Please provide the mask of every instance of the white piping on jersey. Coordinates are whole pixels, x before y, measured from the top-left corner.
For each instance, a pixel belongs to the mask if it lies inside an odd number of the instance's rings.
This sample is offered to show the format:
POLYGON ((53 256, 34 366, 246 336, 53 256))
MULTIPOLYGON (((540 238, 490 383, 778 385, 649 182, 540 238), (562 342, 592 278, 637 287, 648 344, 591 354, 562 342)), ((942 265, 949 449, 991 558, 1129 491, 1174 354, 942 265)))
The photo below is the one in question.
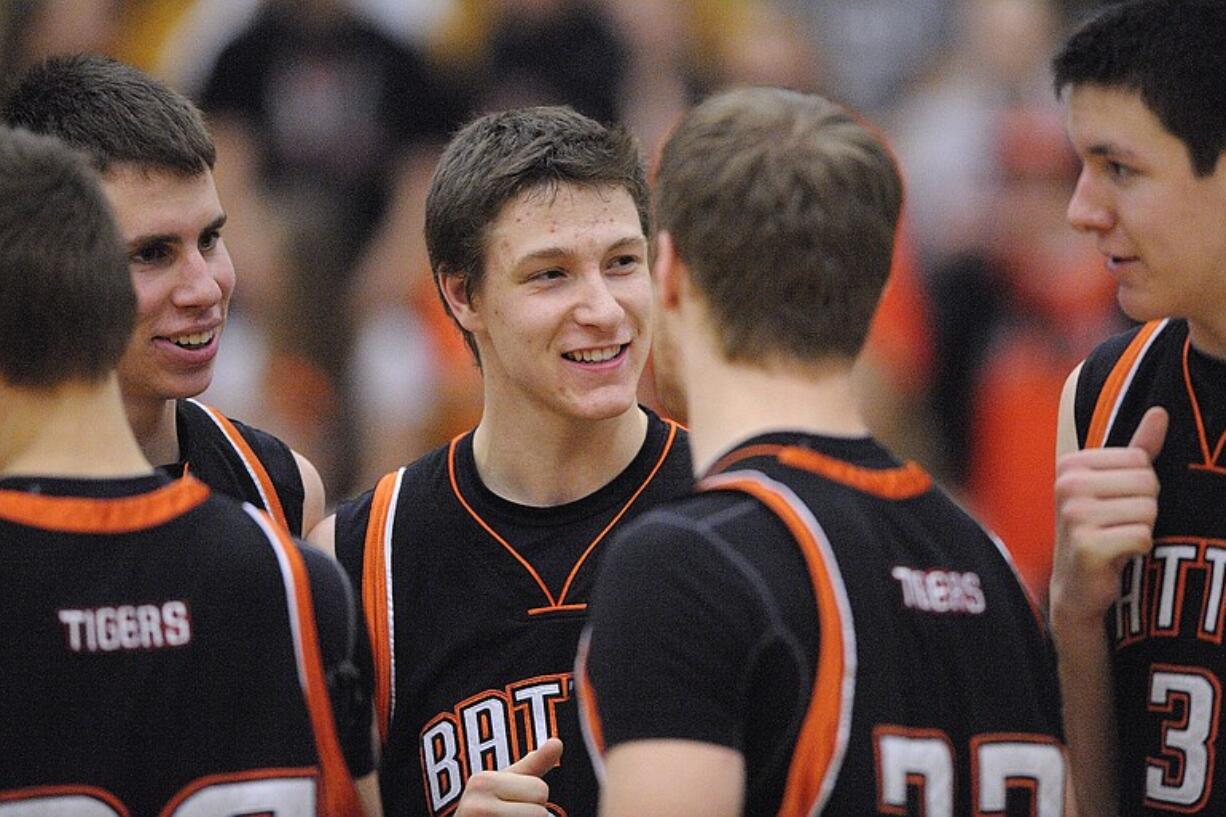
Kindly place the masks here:
POLYGON ((1039 606, 1031 590, 1023 578, 1018 567, 1007 546, 999 536, 980 519, 977 515, 951 494, 942 492, 945 498, 951 503, 975 525, 990 539, 1004 560, 1018 584, 1022 589, 1036 611, 1039 606))
POLYGON ((299 612, 297 608, 294 577, 282 544, 277 534, 273 529, 266 513, 247 502, 243 502, 243 510, 256 521, 270 543, 277 558, 285 589, 294 650, 300 686, 304 693, 309 689, 305 670, 306 664, 303 648, 299 612))
POLYGON ((597 742, 587 715, 582 704, 582 696, 579 691, 586 683, 586 657, 590 649, 591 633, 591 625, 586 625, 581 632, 576 654, 576 661, 572 675, 573 683, 579 703, 579 721, 581 733, 599 785, 603 788, 605 784, 606 770, 601 748, 597 742))
POLYGON ((1121 406, 1127 395, 1132 382, 1148 352, 1157 339, 1167 327, 1171 318, 1164 318, 1159 323, 1158 327, 1145 342, 1130 368, 1113 404, 1103 435, 1104 442, 1108 439, 1121 406))
POLYGON ((850 734, 856 681, 857 657, 854 621, 838 562, 827 536, 808 506, 785 484, 772 479, 759 471, 746 470, 718 474, 703 480, 704 485, 713 487, 728 482, 749 480, 759 484, 791 507, 817 543, 831 580, 836 604, 838 608, 844 648, 839 719, 834 750, 831 755, 830 763, 822 780, 817 799, 810 811, 810 817, 815 817, 823 811, 835 786, 846 752, 850 734))
POLYGON ((394 716, 396 701, 396 677, 394 613, 392 570, 393 535, 397 507, 403 478, 407 467, 400 467, 397 472, 389 503, 383 535, 384 547, 383 546, 386 597, 389 675, 389 692, 388 723, 389 729, 394 716))
POLYGON ((251 481, 254 485, 260 497, 264 510, 271 510, 272 507, 264 490, 262 483, 252 465, 244 454, 241 448, 231 437, 227 430, 214 415, 214 409, 201 403, 193 398, 187 398, 187 401, 201 408, 226 439, 241 461, 251 481))

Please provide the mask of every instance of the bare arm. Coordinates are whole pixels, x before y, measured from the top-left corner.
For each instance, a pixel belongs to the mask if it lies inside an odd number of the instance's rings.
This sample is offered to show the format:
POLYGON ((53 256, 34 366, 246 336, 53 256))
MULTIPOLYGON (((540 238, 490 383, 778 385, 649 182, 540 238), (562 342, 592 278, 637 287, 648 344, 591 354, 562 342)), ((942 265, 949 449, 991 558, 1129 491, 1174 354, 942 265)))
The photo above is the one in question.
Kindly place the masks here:
POLYGON ((305 537, 323 519, 325 507, 325 489, 321 478, 316 468, 307 458, 296 451, 291 450, 299 470, 304 492, 302 523, 302 532, 305 537))
POLYGON ((356 780, 355 784, 361 805, 367 817, 383 817, 383 813, 379 791, 377 773, 373 772, 356 780))
POLYGON ((745 779, 744 759, 739 751, 720 745, 689 740, 668 739, 633 740, 613 747, 605 757, 605 776, 599 811, 600 817, 738 817, 742 814, 745 779))
POLYGON ((330 515, 309 529, 308 541, 322 551, 335 559, 335 529, 336 519, 335 515, 330 515))
POLYGON ((1151 464, 1163 442, 1168 417, 1163 409, 1150 409, 1140 423, 1128 447, 1078 450, 1073 409, 1078 369, 1071 374, 1062 393, 1057 441, 1056 502, 1056 547, 1051 588, 1053 637, 1056 643, 1074 791, 1080 817, 1113 817, 1118 813, 1117 740, 1109 647, 1103 625, 1105 613, 1118 595, 1121 572, 1129 560, 1150 550, 1157 511, 1158 483, 1151 464))

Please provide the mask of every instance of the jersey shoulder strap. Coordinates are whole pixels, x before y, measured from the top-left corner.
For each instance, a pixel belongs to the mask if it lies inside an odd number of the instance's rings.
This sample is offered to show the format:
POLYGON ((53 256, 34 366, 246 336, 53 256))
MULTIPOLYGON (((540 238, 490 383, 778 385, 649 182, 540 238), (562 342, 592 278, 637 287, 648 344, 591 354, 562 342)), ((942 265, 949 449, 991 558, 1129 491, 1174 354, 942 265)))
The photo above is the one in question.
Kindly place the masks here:
POLYGON ((376 725, 382 740, 386 741, 395 703, 394 603, 392 593, 392 550, 397 507, 405 470, 403 467, 382 477, 374 488, 365 535, 362 559, 362 604, 373 660, 376 725))
MULTIPOLYGON (((1078 434, 1083 448, 1102 447, 1107 439, 1121 406, 1135 375, 1147 353, 1164 328, 1169 324, 1169 318, 1148 322, 1137 329, 1105 376, 1096 376, 1094 358, 1088 359, 1082 370, 1077 387, 1078 402, 1088 406, 1088 400, 1093 396, 1093 408, 1087 423, 1078 422, 1078 434)), ((1107 346, 1099 348, 1107 351, 1107 346)))
POLYGON ((263 508, 281 525, 287 530, 291 529, 275 485, 265 466, 248 441, 232 421, 216 409, 193 399, 188 399, 181 402, 188 406, 193 406, 203 412, 238 456, 261 501, 263 508))

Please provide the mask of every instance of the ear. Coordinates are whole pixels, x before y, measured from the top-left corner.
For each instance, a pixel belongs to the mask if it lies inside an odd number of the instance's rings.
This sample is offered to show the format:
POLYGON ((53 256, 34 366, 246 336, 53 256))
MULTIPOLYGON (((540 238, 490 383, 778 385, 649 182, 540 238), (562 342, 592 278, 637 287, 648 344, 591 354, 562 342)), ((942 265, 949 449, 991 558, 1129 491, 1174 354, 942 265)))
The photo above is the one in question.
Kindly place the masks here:
POLYGON ((653 268, 658 305, 661 310, 672 311, 679 307, 683 291, 688 283, 688 269, 677 253, 675 244, 670 233, 661 230, 656 236, 656 252, 653 268))
POLYGON ((459 325, 465 330, 471 333, 478 331, 483 325, 475 303, 476 299, 475 295, 470 299, 467 289, 468 275, 444 271, 439 274, 439 290, 450 311, 459 325))

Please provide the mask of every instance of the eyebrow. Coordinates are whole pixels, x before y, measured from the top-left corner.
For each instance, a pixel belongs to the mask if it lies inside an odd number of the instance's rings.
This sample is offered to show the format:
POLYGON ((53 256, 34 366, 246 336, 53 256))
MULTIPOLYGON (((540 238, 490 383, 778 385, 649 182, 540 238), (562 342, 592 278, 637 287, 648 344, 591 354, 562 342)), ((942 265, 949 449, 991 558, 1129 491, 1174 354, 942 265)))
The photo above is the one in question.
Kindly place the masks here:
MULTIPOLYGON (((178 242, 179 236, 174 233, 153 233, 136 237, 127 244, 130 249, 158 244, 172 244, 178 242)), ((201 230, 201 234, 218 231, 224 226, 229 216, 223 212, 201 230)))
POLYGON ((1103 142, 1090 145, 1085 151, 1088 156, 1101 157, 1116 157, 1135 161, 1138 157, 1135 153, 1110 142, 1103 142))
MULTIPOLYGON (((572 250, 558 246, 549 246, 527 253, 516 262, 516 266, 534 261, 546 260, 572 255, 572 250)), ((646 245, 646 238, 641 235, 625 236, 606 247, 605 253, 616 251, 631 245, 646 245)))

